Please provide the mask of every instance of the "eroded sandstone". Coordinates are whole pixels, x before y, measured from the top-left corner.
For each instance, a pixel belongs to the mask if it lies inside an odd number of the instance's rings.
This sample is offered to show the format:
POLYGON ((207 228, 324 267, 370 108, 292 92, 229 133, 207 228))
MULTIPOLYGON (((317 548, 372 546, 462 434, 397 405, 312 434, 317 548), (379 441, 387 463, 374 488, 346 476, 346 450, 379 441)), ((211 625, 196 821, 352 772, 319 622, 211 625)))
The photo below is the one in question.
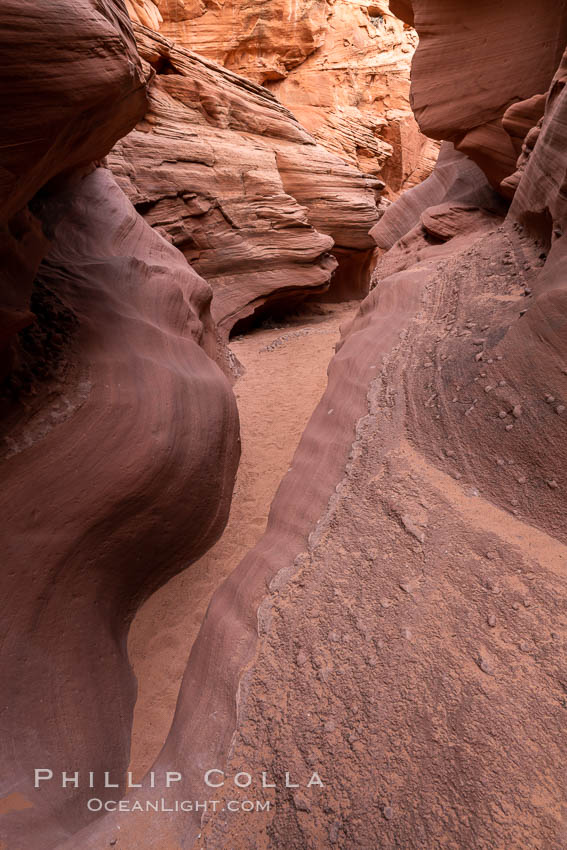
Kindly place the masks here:
POLYGON ((142 123, 115 147, 107 161, 125 192, 146 219, 183 252, 189 262, 213 287, 212 313, 220 333, 226 337, 233 326, 270 304, 270 308, 331 289, 335 295, 333 272, 339 263, 336 297, 362 297, 368 289, 374 243, 367 233, 378 219, 377 197, 384 183, 351 167, 317 143, 267 90, 172 43, 150 30, 135 26, 141 55, 159 71, 150 86, 150 109, 142 123))
POLYGON ((89 786, 34 788, 34 770, 42 765, 56 771, 112 770, 122 778, 128 765, 130 732, 136 688, 126 654, 126 632, 138 605, 163 582, 200 556, 218 538, 226 521, 239 451, 237 409, 228 381, 214 361, 223 361, 210 312, 211 290, 180 253, 138 216, 109 171, 94 164, 143 116, 146 106, 145 78, 122 3, 86 1, 70 4, 3 5, 0 23, 6 36, 0 50, 8 88, 2 102, 2 268, 0 291, 4 355, 0 407, 3 549, 0 679, 4 701, 2 709, 0 844, 12 848, 51 848, 94 818, 85 804, 89 786))

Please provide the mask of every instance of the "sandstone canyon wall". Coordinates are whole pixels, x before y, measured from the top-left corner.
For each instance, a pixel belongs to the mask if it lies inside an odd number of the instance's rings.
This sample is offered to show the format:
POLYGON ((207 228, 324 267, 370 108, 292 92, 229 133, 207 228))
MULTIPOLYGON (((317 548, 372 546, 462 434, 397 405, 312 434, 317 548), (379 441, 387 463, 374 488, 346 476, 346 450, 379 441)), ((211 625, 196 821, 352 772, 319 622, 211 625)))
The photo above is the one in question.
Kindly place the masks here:
POLYGON ((125 652, 128 626, 139 604, 158 586, 201 555, 217 539, 226 521, 238 457, 238 416, 230 385, 213 359, 221 360, 210 312, 211 290, 179 253, 138 215, 107 170, 93 164, 142 118, 146 109, 146 82, 124 7, 118 0, 68 2, 4 3, 0 11, 2 84, 1 175, 2 205, 0 295, 2 300, 1 509, 3 523, 1 660, 2 724, 0 787, 0 846, 13 848, 52 847, 94 817, 86 808, 87 787, 34 789, 34 768, 81 771, 114 769, 121 783, 128 763, 132 714, 137 688, 125 652))
POLYGON ((184 46, 272 90, 281 102, 291 110, 302 125, 325 147, 359 170, 382 178, 386 183, 388 195, 395 198, 401 190, 417 184, 430 173, 437 155, 437 146, 420 133, 409 104, 409 66, 417 41, 415 32, 392 15, 387 0, 259 0, 225 0, 221 3, 175 3, 162 0, 129 0, 129 10, 134 20, 160 32, 179 46, 184 46))
POLYGON ((316 142, 267 90, 174 44, 152 31, 135 25, 141 54, 157 71, 149 87, 150 107, 142 123, 115 147, 107 161, 123 189, 148 222, 173 243, 213 288, 212 313, 220 333, 226 338, 232 327, 270 302, 270 310, 280 301, 287 303, 331 288, 337 297, 361 297, 366 293, 375 245, 368 232, 378 219, 377 199, 383 183, 348 166, 316 142))
MULTIPOLYGON (((171 731, 154 770, 183 769, 184 781, 159 794, 168 802, 209 798, 202 774, 209 768, 252 774, 254 786, 241 792, 231 780, 217 798, 269 801, 269 811, 115 812, 88 823, 82 794, 34 793, 28 782, 39 750, 58 768, 125 769, 133 691, 123 648, 129 619, 141 598, 211 543, 224 522, 237 455, 235 407, 226 381, 208 355, 220 351, 209 312, 210 290, 170 242, 176 242, 194 265, 201 260, 222 291, 222 254, 206 244, 208 228, 249 273, 283 229, 278 255, 310 252, 311 290, 325 289, 333 240, 351 256, 370 252, 364 227, 373 225, 370 180, 318 147, 283 107, 252 83, 144 29, 135 28, 144 59, 155 69, 147 118, 138 103, 123 130, 142 122, 109 156, 113 171, 147 222, 137 215, 108 170, 60 157, 46 179, 74 169, 63 181, 29 183, 6 228, 10 295, 24 266, 27 296, 7 301, 12 338, 35 307, 51 348, 35 337, 12 348, 11 364, 64 347, 32 398, 8 398, 3 511, 13 529, 2 595, 12 604, 6 625, 3 682, 14 698, 4 710, 2 841, 11 848, 260 848, 558 848, 565 845, 565 671, 567 565, 566 498, 567 299, 565 292, 565 178, 567 170, 566 3, 391 1, 392 9, 417 28, 420 40, 413 71, 413 103, 423 131, 445 141, 433 176, 391 205, 372 231, 381 253, 369 293, 329 365, 329 382, 273 503, 266 534, 216 593, 192 650, 171 731), (254 162, 261 167, 250 179, 256 230, 234 187, 254 162), (39 235, 34 253, 20 243, 27 232, 39 235), (320 174, 330 175, 327 192, 314 191, 320 174), (232 160, 247 139, 243 170, 232 160), (31 716, 26 737, 20 734, 22 715, 31 716), (324 786, 305 787, 316 770, 324 786), (277 787, 262 788, 263 771, 277 787), (205 173, 217 185, 207 195, 205 173)), ((269 287, 222 307, 223 334, 271 291, 269 287)), ((127 24, 120 18, 130 57, 123 96, 138 97, 142 77, 127 24)), ((104 56, 115 38, 85 0, 84 19, 105 29, 91 56, 104 56)), ((220 13, 217 4, 185 4, 185 22, 220 13)), ((159 15, 145 2, 145 25, 170 21, 174 4, 159 3, 159 15)), ((293 55, 276 74, 290 77, 306 62, 293 55)), ((136 800, 157 797, 148 777, 136 800)), ((52 17, 42 5, 31 34, 52 17)), ((234 61, 248 62, 248 46, 234 61)))

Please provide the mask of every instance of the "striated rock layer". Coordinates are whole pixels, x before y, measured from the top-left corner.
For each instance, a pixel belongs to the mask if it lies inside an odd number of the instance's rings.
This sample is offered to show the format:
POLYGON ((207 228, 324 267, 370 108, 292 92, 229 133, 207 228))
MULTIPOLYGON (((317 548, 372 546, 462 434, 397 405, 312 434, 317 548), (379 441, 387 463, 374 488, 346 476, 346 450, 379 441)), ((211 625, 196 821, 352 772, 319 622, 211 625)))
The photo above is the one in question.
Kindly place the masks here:
POLYGON ((55 15, 48 15, 50 4, 44 0, 34 4, 23 4, 17 0, 6 0, 0 10, 0 26, 2 33, 0 99, 0 258, 0 380, 12 365, 14 335, 34 321, 29 309, 32 283, 40 260, 46 251, 46 243, 39 224, 25 206, 39 189, 64 170, 84 165, 105 155, 117 139, 129 131, 143 114, 146 105, 144 78, 125 10, 120 3, 108 0, 95 3, 90 0, 62 0, 55 15), (108 102, 121 103, 120 110, 108 111, 108 102), (75 43, 82 45, 80 51, 72 48, 75 43))
POLYGON ((416 185, 431 172, 438 152, 438 145, 421 134, 409 105, 409 66, 417 41, 415 32, 393 16, 387 0, 285 0, 227 0, 221 3, 174 3, 167 0, 129 0, 128 6, 133 20, 159 31, 180 46, 189 48, 256 82, 266 85, 322 145, 359 170, 382 177, 392 198, 403 189, 416 185))
POLYGON ((134 21, 161 31, 164 36, 175 41, 178 45, 195 51, 205 57, 221 64, 240 75, 259 83, 282 78, 323 43, 327 21, 327 0, 240 0, 182 0, 128 0, 129 11, 134 21))
POLYGON ((321 144, 364 172, 381 176, 391 196, 420 183, 432 171, 438 152, 438 146, 420 133, 409 105, 409 66, 417 43, 416 33, 392 16, 387 2, 351 0, 335 0, 329 7, 327 29, 322 46, 281 80, 267 83, 269 87, 321 144))
POLYGON ((367 291, 375 244, 368 233, 379 217, 376 200, 383 183, 350 167, 315 141, 268 91, 172 43, 149 30, 135 26, 142 56, 158 71, 150 87, 150 109, 142 123, 116 146, 107 160, 123 189, 147 221, 182 251, 190 263, 213 287, 212 313, 221 334, 226 337, 233 326, 258 311, 269 301, 270 307, 332 288, 333 297, 362 297, 367 291), (331 283, 338 262, 338 275, 331 283))
POLYGON ((144 78, 122 2, 3 4, 0 22, 6 37, 0 48, 0 61, 12 86, 4 93, 0 167, 5 195, 0 243, 4 262, 0 282, 2 332, 10 335, 0 389, 0 508, 4 524, 0 639, 1 739, 0 746, 0 846, 14 850, 47 850, 96 817, 87 807, 88 781, 61 787, 61 772, 113 771, 119 789, 124 786, 136 685, 126 654, 127 630, 138 605, 163 582, 201 556, 218 538, 226 522, 239 452, 237 408, 229 383, 213 360, 220 356, 210 311, 211 291, 178 251, 140 218, 107 169, 93 167, 89 160, 103 157, 117 138, 143 116, 146 105, 144 78), (34 788, 34 769, 50 769, 58 781, 34 788))

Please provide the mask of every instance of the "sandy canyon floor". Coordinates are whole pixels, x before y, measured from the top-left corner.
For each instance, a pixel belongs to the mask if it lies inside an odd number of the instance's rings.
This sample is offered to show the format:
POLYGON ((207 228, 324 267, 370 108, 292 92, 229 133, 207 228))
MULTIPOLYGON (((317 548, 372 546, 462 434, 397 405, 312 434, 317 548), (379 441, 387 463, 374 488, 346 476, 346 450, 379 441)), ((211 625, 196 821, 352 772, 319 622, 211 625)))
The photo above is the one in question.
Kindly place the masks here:
POLYGON ((357 301, 337 305, 317 305, 301 314, 271 323, 231 341, 230 348, 245 370, 235 385, 241 423, 242 453, 228 525, 221 539, 205 556, 167 584, 148 600, 136 617, 129 635, 129 654, 139 686, 132 736, 131 768, 136 776, 142 776, 154 761, 168 733, 187 660, 212 595, 223 580, 258 541, 265 529, 270 506, 281 479, 289 467, 301 435, 326 386, 328 365, 340 336, 340 326, 350 320, 358 307, 357 301))

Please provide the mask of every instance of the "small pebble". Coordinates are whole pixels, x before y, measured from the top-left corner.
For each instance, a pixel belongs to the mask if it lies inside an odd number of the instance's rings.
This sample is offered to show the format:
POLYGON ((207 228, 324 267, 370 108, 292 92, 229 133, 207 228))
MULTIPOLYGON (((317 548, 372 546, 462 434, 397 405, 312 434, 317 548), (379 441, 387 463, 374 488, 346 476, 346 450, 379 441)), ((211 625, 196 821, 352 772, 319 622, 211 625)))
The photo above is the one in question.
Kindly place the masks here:
POLYGON ((475 357, 475 361, 477 362, 482 361, 484 356, 483 352, 479 352, 475 357))
POLYGON ((489 627, 494 628, 496 625, 496 618, 494 614, 488 615, 487 622, 489 626, 489 627))
POLYGON ((507 426, 506 424, 505 430, 509 432, 513 430, 514 428, 513 424, 508 424, 507 426))
POLYGON ((482 672, 488 675, 493 675, 493 671, 491 666, 489 662, 485 659, 481 657, 478 661, 478 665, 482 672))
POLYGON ((520 605, 518 602, 514 602, 512 606, 512 608, 516 611, 520 610, 520 605))
POLYGON ((527 480, 525 476, 519 476, 517 480, 519 484, 526 484, 527 480))
POLYGON ((550 404, 554 402, 555 402, 555 397, 552 395, 549 394, 545 396, 545 399, 546 403, 550 404))
POLYGON ((501 420, 506 419, 508 414, 507 413, 506 411, 502 410, 500 410, 498 415, 501 420))
POLYGON ((393 811, 392 807, 388 806, 385 806, 383 810, 383 815, 386 820, 391 820, 393 817, 393 811))
POLYGON ((547 483, 550 489, 555 490, 558 488, 558 484, 556 480, 552 479, 553 480, 549 480, 547 483))
POLYGON ((514 418, 519 419, 522 415, 522 408, 520 405, 516 405, 512 410, 512 414, 514 418))
POLYGON ((563 414, 565 411, 565 406, 563 405, 558 405, 555 410, 555 412, 559 415, 563 414))
POLYGON ((490 385, 488 385, 484 388, 486 393, 488 393, 492 391, 493 387, 490 385))

